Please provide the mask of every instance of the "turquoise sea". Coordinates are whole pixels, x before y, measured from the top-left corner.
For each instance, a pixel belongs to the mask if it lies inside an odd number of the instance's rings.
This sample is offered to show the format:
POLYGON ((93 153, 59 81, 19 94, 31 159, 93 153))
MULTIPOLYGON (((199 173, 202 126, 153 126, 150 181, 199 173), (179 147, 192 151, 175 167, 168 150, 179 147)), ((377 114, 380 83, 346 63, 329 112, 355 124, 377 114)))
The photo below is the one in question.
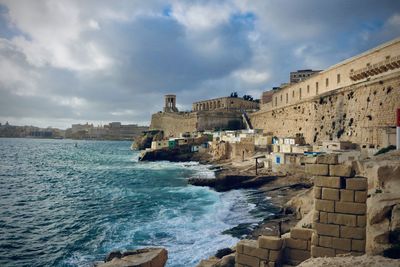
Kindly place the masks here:
POLYGON ((194 266, 202 259, 212 255, 219 249, 234 245, 242 234, 273 211, 265 196, 254 190, 236 190, 223 193, 219 193, 204 187, 196 187, 186 184, 189 177, 213 177, 214 173, 206 166, 194 162, 184 163, 156 162, 138 162, 138 153, 129 149, 131 142, 21 139, 2 138, 0 145, 0 266, 91 266, 94 261, 102 260, 108 252, 117 249, 123 250, 151 246, 165 246, 169 253, 168 266, 194 266), (222 234, 227 230, 234 235, 222 234))

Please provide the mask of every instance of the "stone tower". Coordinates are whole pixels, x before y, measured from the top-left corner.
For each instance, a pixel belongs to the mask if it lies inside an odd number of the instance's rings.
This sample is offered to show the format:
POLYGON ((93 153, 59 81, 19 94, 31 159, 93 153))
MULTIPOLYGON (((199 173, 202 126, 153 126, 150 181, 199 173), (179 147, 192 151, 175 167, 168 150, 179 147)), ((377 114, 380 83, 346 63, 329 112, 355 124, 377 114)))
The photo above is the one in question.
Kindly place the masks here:
POLYGON ((165 99, 164 112, 178 112, 178 109, 176 107, 176 95, 172 95, 172 94, 170 95, 165 95, 165 99))

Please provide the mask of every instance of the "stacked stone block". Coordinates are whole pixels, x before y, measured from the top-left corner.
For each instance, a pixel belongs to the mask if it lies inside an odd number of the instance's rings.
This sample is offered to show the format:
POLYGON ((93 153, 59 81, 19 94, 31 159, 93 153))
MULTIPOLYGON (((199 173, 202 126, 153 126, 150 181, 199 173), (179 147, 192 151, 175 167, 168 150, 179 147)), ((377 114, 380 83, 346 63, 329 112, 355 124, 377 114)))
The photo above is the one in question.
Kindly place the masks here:
POLYGON ((282 258, 282 253, 283 239, 278 237, 270 236, 260 236, 258 240, 242 240, 237 244, 236 249, 235 263, 235 267, 271 267, 280 266, 282 258))
POLYGON ((292 228, 290 232, 290 238, 285 238, 284 243, 285 248, 284 249, 284 253, 283 262, 287 264, 293 265, 297 265, 306 259, 310 258, 311 242, 312 235, 315 230, 304 228, 292 228))
POLYGON ((311 256, 316 257, 328 256, 332 257, 339 254, 350 253, 356 255, 364 254, 365 250, 366 228, 366 217, 367 179, 360 177, 354 177, 354 172, 351 166, 342 164, 338 164, 338 156, 331 154, 309 159, 306 165, 306 171, 310 174, 314 176, 314 194, 315 200, 313 224, 313 228, 315 232, 312 237, 311 256))

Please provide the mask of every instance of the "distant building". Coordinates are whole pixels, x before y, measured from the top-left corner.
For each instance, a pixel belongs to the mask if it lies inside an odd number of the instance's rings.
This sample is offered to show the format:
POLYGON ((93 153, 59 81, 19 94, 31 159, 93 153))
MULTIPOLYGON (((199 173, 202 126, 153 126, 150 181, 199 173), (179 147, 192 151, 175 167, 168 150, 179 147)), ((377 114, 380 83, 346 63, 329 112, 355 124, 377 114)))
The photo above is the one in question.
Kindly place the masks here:
POLYGON ((132 140, 136 136, 140 135, 144 131, 148 130, 148 126, 139 126, 136 124, 132 124, 124 125, 120 122, 112 122, 107 125, 94 127, 93 124, 73 124, 71 128, 66 131, 66 137, 76 139, 94 139, 117 140, 132 140))
POLYGON ((169 94, 171 95, 165 95, 164 99, 165 101, 164 107, 163 111, 166 112, 178 112, 178 110, 176 106, 176 95, 175 95, 169 94))
POLYGON ((322 70, 303 69, 305 70, 298 70, 295 72, 290 72, 290 83, 296 83, 304 80, 315 74, 320 72, 322 70))
POLYGON ((193 111, 205 111, 222 109, 229 110, 258 110, 259 108, 259 104, 257 101, 251 100, 247 100, 242 98, 236 97, 223 97, 219 98, 207 100, 195 102, 193 103, 192 108, 193 111))

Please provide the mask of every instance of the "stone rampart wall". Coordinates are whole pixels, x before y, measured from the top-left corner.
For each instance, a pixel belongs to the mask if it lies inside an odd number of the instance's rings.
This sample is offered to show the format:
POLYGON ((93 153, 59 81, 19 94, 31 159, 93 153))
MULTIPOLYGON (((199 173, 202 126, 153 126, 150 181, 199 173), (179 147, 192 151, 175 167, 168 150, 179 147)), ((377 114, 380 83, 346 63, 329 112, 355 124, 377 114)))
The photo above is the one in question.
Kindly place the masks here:
POLYGON ((398 72, 373 81, 363 82, 321 95, 317 97, 302 101, 296 104, 268 111, 260 111, 249 115, 253 127, 257 129, 264 129, 264 131, 272 132, 278 136, 293 136, 297 133, 303 134, 307 143, 313 143, 319 141, 337 140, 348 141, 368 146, 371 145, 379 147, 384 147, 388 145, 388 134, 396 124, 396 108, 400 108, 400 76, 398 72))

